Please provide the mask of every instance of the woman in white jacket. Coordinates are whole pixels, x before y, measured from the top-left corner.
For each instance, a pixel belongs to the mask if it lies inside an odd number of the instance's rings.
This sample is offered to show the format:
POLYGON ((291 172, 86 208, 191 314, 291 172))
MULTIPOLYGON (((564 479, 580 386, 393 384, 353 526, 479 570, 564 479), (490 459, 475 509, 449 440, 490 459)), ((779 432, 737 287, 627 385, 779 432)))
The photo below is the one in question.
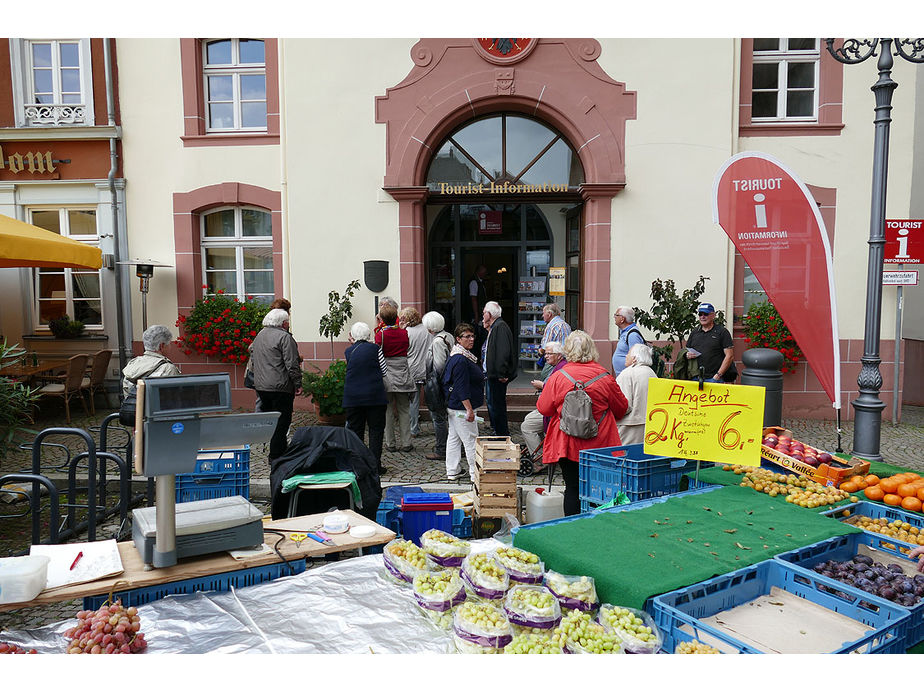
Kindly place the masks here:
POLYGON ((622 419, 617 422, 617 426, 622 445, 640 444, 644 442, 644 436, 649 379, 658 377, 652 369, 652 348, 640 342, 630 348, 625 359, 626 368, 618 374, 616 381, 629 403, 629 410, 622 419))
POLYGON ((122 385, 123 399, 128 396, 135 386, 137 380, 153 376, 172 376, 180 374, 180 369, 164 354, 165 348, 173 339, 173 335, 169 328, 162 325, 152 325, 145 330, 142 336, 144 351, 142 355, 135 357, 128 362, 123 370, 123 380, 122 385))

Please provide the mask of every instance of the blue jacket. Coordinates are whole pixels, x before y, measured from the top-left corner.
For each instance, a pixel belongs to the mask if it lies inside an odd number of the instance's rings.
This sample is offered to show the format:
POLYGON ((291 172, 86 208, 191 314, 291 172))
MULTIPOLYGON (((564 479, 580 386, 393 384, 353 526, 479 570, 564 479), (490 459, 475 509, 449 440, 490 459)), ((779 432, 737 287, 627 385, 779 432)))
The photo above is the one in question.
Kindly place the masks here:
POLYGON ((461 401, 468 399, 473 410, 482 406, 484 402, 484 373, 479 365, 461 354, 451 355, 447 363, 443 377, 443 383, 446 396, 447 408, 455 410, 466 410, 461 401))
POLYGON ((347 364, 342 407, 386 406, 387 400, 378 357, 379 347, 375 344, 365 341, 360 341, 346 348, 345 355, 347 364))

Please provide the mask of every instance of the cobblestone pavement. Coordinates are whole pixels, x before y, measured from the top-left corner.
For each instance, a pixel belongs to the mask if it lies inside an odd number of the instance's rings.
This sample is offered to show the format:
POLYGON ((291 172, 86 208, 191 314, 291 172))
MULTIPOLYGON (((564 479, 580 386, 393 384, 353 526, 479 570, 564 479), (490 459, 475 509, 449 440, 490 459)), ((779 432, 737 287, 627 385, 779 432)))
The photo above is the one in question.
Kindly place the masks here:
MULTIPOLYGON (((426 416, 421 421, 421 435, 413 440, 414 450, 410 452, 384 452, 383 464, 388 470, 382 477, 383 486, 396 485, 418 485, 429 491, 461 492, 471 489, 471 484, 447 483, 444 462, 427 460, 423 456, 432 450, 435 441, 432 425, 426 416)), ((924 407, 905 406, 902 413, 902 422, 896 426, 883 421, 881 432, 881 452, 886 462, 924 472, 924 407)), ((80 599, 51 605, 0 613, 0 631, 29 629, 71 618, 82 607, 80 599)), ((22 513, 25 503, 4 503, 0 498, 0 557, 27 551, 29 543, 28 521, 7 516, 22 513)), ((838 441, 833 420, 823 421, 784 418, 783 425, 791 430, 798 439, 824 449, 834 450, 838 441)), ((251 451, 251 500, 265 512, 269 511, 269 466, 264 445, 257 445, 251 451)), ((31 468, 31 453, 15 449, 0 458, 0 475, 31 468)), ((52 405, 40 414, 34 428, 38 430, 54 426, 64 426, 63 408, 52 405)), ((103 418, 113 410, 98 410, 95 416, 84 415, 80 410, 73 418, 73 427, 88 429, 99 425, 103 418)), ((293 427, 317 425, 313 412, 295 411, 293 427)), ((849 451, 853 435, 853 422, 844 422, 840 443, 845 451, 849 451)), ((98 538, 116 537, 119 523, 108 523, 98 531, 98 538)), ((521 480, 521 486, 545 485, 547 476, 541 473, 521 480)), ((118 431, 110 436, 111 448, 126 440, 118 431)), ((512 424, 512 439, 517 443, 523 442, 516 424, 512 424)), ((53 462, 62 453, 53 450, 47 458, 53 462)), ((557 476, 553 487, 560 490, 561 478, 557 476)), ((490 432, 482 424, 482 433, 486 435, 490 432)), ((98 441, 98 433, 93 433, 94 439, 98 441)), ((57 440, 49 436, 48 442, 57 440)))

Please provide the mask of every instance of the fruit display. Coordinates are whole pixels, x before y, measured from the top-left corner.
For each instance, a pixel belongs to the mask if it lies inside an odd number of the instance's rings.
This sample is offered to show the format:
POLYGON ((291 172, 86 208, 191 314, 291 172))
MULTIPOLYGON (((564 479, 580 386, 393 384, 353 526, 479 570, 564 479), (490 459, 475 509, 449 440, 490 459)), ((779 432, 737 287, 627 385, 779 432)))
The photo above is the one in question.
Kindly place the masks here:
POLYGON ((751 488, 759 492, 765 493, 772 497, 783 496, 786 502, 806 508, 814 508, 841 502, 850 498, 848 492, 831 486, 826 486, 803 476, 777 473, 767 469, 736 465, 723 465, 723 471, 730 471, 743 476, 740 486, 751 488))
POLYGON ((721 654, 720 650, 714 647, 705 644, 695 639, 683 642, 682 642, 677 645, 675 649, 675 654, 721 654))
POLYGON ((563 575, 553 571, 548 571, 545 576, 545 586, 558 598, 563 614, 568 614, 568 610, 587 611, 593 611, 600 607, 593 578, 586 576, 573 576, 563 575))
POLYGON ((563 644, 563 649, 572 654, 620 654, 624 652, 620 636, 614 632, 608 631, 601 625, 595 621, 590 613, 585 611, 574 611, 563 618, 554 632, 563 644))
POLYGON ((637 654, 646 653, 654 653, 659 650, 663 642, 661 635, 653 619, 646 612, 624 607, 602 604, 598 612, 597 621, 607 629, 615 632, 622 638, 624 649, 628 652, 637 654))
POLYGON ((905 472, 880 479, 877 475, 854 476, 841 484, 840 488, 850 492, 862 492, 866 498, 872 501, 902 508, 912 512, 924 512, 924 478, 914 472, 905 472))
POLYGON ((434 623, 440 627, 448 629, 452 624, 452 609, 466 600, 466 592, 458 572, 454 570, 441 570, 439 571, 423 571, 414 576, 412 584, 415 598, 419 607, 434 623))
POLYGON ((852 586, 906 607, 914 606, 924 595, 924 575, 918 574, 911 576, 907 575, 899 564, 893 563, 886 565, 878 562, 869 556, 857 553, 850 561, 828 561, 814 565, 813 570, 821 575, 838 580, 852 586))
POLYGON ((490 603, 473 601, 467 601, 455 608, 453 620, 453 634, 456 645, 460 652, 482 654, 499 653, 513 640, 513 631, 504 611, 490 603))
POLYGON ((505 647, 503 651, 506 654, 564 654, 562 646, 557 636, 553 635, 551 631, 544 631, 540 633, 523 633, 514 635, 513 639, 505 647))
POLYGON ((407 540, 398 538, 393 540, 386 545, 383 551, 383 560, 387 576, 393 580, 402 584, 411 583, 418 573, 427 569, 427 563, 426 554, 422 549, 412 542, 407 540))
POLYGON ((561 610, 557 598, 546 588, 540 585, 514 584, 508 592, 505 599, 504 610, 510 622, 515 625, 527 628, 550 629, 555 627, 561 620, 561 610))
POLYGON ((488 600, 503 600, 509 585, 509 577, 505 568, 497 561, 493 555, 483 553, 471 554, 464 559, 461 568, 461 577, 471 596, 488 600))
POLYGON ((776 434, 771 433, 763 436, 762 443, 765 446, 791 458, 815 467, 822 463, 830 464, 835 460, 832 454, 801 442, 784 433, 776 434))
POLYGON ((37 650, 33 649, 26 650, 15 644, 3 642, 0 642, 0 654, 37 654, 37 650))
POLYGON ((511 546, 505 546, 496 550, 494 554, 498 561, 506 568, 511 581, 529 584, 541 584, 543 580, 544 564, 537 555, 511 546))
POLYGON ((70 639, 66 650, 67 654, 127 654, 140 652, 146 648, 146 642, 143 634, 137 608, 133 607, 124 608, 118 600, 108 606, 105 604, 96 610, 81 610, 76 615, 78 620, 76 626, 65 631, 64 636, 70 639))
POLYGON ((429 529, 420 536, 420 545, 431 560, 440 566, 460 566, 464 558, 469 554, 471 547, 470 542, 460 539, 449 533, 436 529, 429 529))
POLYGON ((763 436, 761 442, 761 456, 772 463, 822 483, 838 484, 849 476, 869 473, 870 462, 859 458, 846 459, 794 439, 791 431, 778 427, 768 427, 763 429, 763 436))
MULTIPOLYGON (((862 515, 848 515, 850 511, 843 511, 848 518, 845 522, 856 526, 863 530, 886 536, 899 541, 924 546, 924 531, 909 523, 898 519, 890 521, 887 517, 873 518, 862 515)), ((896 547, 903 553, 907 553, 911 550, 906 547, 896 547)), ((887 548, 896 548, 894 544, 887 548)))

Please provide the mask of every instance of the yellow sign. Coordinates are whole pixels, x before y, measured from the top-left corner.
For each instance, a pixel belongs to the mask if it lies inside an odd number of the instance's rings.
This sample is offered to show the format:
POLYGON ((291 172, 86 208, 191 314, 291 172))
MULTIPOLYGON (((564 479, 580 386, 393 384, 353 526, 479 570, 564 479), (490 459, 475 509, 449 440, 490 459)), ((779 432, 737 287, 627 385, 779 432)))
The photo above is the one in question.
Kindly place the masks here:
POLYGON ((565 277, 566 267, 549 267, 549 294, 555 296, 565 296, 565 277))
POLYGON ((760 466, 765 389, 763 387, 705 383, 700 391, 698 381, 688 381, 653 378, 649 380, 644 448, 646 454, 669 456, 751 466, 760 466))
POLYGON ((10 155, 8 159, 4 160, 4 155, 2 147, 0 147, 0 170, 6 165, 11 173, 15 174, 26 170, 30 173, 43 173, 47 172, 52 173, 56 171, 51 151, 41 152, 28 152, 24 154, 15 153, 10 155))

